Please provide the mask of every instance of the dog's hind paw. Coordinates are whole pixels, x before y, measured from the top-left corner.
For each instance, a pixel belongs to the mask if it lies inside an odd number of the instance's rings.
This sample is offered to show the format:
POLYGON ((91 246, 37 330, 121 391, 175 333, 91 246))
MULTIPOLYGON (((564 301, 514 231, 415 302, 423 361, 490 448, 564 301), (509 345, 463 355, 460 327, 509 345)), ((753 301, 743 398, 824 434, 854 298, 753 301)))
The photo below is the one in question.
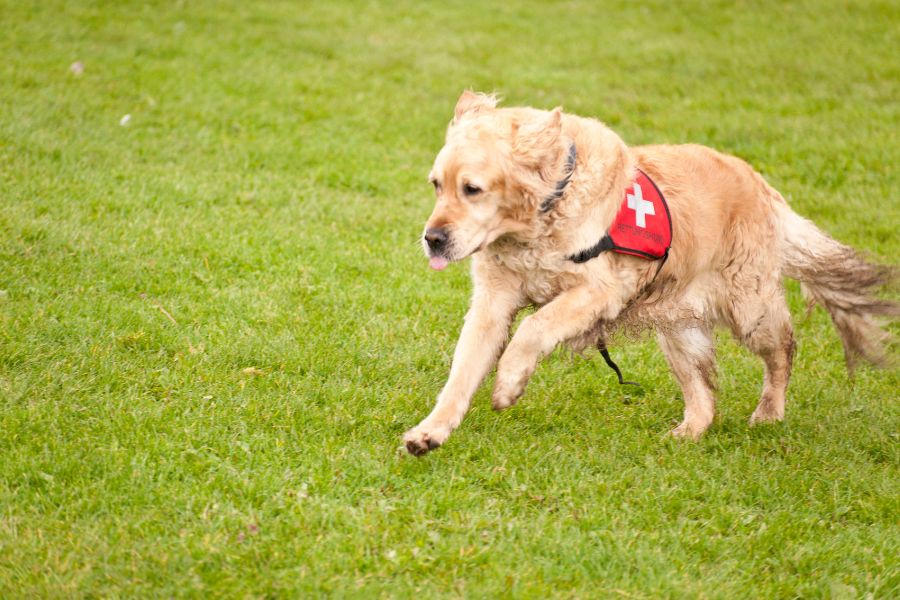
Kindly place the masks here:
POLYGON ((702 437, 708 426, 698 426, 685 421, 684 421, 669 432, 672 437, 678 439, 687 439, 697 441, 702 437))
POLYGON ((751 416, 749 420, 750 427, 762 424, 771 424, 783 421, 784 415, 779 413, 771 412, 757 408, 751 416))
POLYGON ((781 422, 784 418, 784 403, 783 396, 780 402, 775 401, 771 396, 764 395, 750 418, 749 423, 752 426, 760 424, 781 422))

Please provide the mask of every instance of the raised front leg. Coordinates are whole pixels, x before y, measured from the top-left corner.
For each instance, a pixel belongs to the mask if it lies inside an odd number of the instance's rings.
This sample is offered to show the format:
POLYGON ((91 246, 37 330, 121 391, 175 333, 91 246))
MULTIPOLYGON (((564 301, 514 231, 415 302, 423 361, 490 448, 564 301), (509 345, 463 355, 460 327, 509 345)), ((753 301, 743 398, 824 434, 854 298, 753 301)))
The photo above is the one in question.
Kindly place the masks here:
POLYGON ((615 318, 621 309, 621 304, 601 289, 582 286, 564 292, 532 315, 523 320, 499 362, 492 398, 492 406, 498 410, 512 406, 521 395, 539 360, 554 349, 558 344, 581 334, 594 325, 598 320, 615 318))
POLYGON ((441 445, 459 424, 469 408, 472 397, 488 372, 493 366, 499 353, 507 339, 512 318, 520 307, 519 293, 508 290, 499 291, 490 289, 480 291, 476 288, 471 308, 467 314, 454 355, 448 380, 438 397, 436 405, 430 414, 418 425, 404 434, 403 438, 408 451, 414 455, 419 456, 441 445))

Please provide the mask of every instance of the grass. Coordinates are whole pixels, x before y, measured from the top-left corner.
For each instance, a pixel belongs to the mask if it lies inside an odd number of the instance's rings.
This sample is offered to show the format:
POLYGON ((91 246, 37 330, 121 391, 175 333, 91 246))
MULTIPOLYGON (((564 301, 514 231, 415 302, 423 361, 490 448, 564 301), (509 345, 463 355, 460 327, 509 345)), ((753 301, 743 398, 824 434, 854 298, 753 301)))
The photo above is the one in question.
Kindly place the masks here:
POLYGON ((896 371, 865 370, 848 382, 836 334, 820 310, 805 318, 796 285, 790 287, 799 347, 785 424, 749 429, 746 424, 760 390, 761 364, 723 335, 720 344, 721 403, 716 425, 700 443, 674 443, 663 435, 681 416, 680 394, 653 342, 616 345, 613 355, 644 392, 620 388, 599 359, 555 354, 543 363, 519 406, 496 416, 482 388, 469 417, 444 448, 420 460, 403 455, 399 436, 427 413, 445 377, 470 290, 465 265, 430 273, 415 241, 433 200, 425 178, 461 89, 500 90, 509 103, 553 107, 602 118, 630 143, 697 141, 740 156, 762 171, 796 208, 839 239, 895 264, 900 245, 898 4, 894 3, 544 2, 497 4, 394 2, 250 3, 0 2, 0 372, 0 597, 267 596, 436 597, 896 597, 900 592, 900 380, 896 371))

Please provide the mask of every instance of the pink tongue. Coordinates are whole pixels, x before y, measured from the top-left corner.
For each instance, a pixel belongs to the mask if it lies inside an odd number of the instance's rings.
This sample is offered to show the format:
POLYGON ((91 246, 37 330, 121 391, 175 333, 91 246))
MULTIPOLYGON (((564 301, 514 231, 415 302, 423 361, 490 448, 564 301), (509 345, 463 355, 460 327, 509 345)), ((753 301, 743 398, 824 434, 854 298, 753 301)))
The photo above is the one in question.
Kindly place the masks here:
POLYGON ((448 261, 445 257, 435 256, 430 258, 429 262, 429 266, 433 269, 439 271, 444 269, 448 265, 448 261))

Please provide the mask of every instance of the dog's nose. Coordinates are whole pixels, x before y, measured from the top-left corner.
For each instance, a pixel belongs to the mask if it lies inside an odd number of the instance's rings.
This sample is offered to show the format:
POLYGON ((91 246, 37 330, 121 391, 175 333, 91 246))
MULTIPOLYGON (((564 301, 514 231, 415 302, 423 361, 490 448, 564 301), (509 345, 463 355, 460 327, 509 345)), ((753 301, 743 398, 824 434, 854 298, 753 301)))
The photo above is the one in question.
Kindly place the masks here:
POLYGON ((445 248, 448 240, 448 234, 443 228, 428 228, 425 233, 424 238, 430 250, 434 252, 438 252, 445 248))

